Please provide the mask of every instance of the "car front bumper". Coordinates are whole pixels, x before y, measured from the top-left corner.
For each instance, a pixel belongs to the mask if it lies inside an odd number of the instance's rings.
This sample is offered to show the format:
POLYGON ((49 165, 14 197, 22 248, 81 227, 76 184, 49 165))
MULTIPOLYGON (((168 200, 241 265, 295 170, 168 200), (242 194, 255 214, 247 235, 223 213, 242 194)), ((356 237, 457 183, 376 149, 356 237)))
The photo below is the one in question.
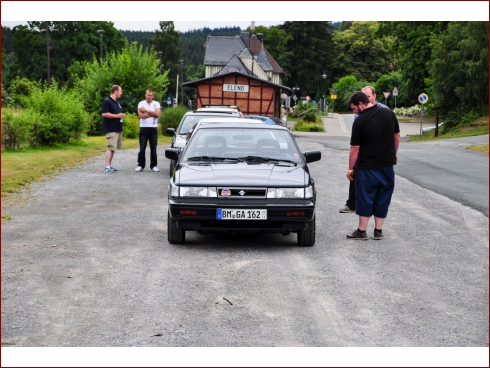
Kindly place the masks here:
POLYGON ((313 218, 315 205, 312 200, 251 200, 244 203, 242 201, 222 200, 210 202, 208 198, 204 200, 188 199, 171 199, 169 201, 169 215, 177 224, 178 228, 185 230, 193 230, 211 232, 226 231, 239 232, 237 231, 250 232, 255 231, 285 233, 294 232, 305 230, 308 224, 313 218), (250 209, 258 210, 267 209, 267 220, 218 220, 216 214, 218 209, 241 209, 245 210, 250 209), (192 215, 185 215, 182 213, 193 213, 192 215), (197 214, 188 211, 196 211, 197 214))

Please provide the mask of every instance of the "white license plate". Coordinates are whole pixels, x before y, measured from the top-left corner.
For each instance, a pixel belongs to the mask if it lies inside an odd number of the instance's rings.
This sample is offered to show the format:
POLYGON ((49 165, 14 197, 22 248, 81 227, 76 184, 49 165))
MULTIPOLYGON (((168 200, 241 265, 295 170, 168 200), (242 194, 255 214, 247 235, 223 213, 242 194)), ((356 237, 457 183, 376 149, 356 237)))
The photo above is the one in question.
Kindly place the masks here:
POLYGON ((219 220, 263 220, 267 219, 267 210, 247 209, 217 209, 216 214, 216 218, 219 220))

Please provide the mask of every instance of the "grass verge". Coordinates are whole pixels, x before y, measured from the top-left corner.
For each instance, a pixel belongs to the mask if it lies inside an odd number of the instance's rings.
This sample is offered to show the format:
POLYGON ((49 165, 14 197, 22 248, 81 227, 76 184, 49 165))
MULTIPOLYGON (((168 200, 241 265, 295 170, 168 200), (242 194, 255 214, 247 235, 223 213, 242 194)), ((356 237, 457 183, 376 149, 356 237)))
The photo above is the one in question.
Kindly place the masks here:
MULTIPOLYGON (((414 135, 409 135, 408 138, 409 142, 425 141, 434 140, 457 138, 473 136, 480 135, 489 134, 488 116, 476 120, 467 126, 455 127, 449 131, 442 133, 444 128, 440 127, 439 130, 439 135, 435 138, 435 130, 424 133, 420 137, 420 134, 414 135)), ((484 144, 482 145, 477 145, 466 147, 469 149, 480 152, 488 154, 488 144, 484 144)))
MULTIPOLYGON (((68 170, 88 159, 99 155, 103 155, 106 150, 105 141, 105 136, 93 137, 82 138, 81 141, 65 144, 60 144, 50 148, 41 148, 35 149, 27 148, 16 150, 2 150, 1 157, 1 183, 2 209, 6 200, 7 200, 14 194, 29 186, 33 181, 42 181, 47 179, 58 173, 68 170)), ((138 139, 124 139, 123 144, 123 149, 131 149, 140 147, 138 139)), ((170 144, 172 137, 159 135, 159 145, 170 144)), ((9 216, 2 213, 2 220, 8 220, 9 216)))

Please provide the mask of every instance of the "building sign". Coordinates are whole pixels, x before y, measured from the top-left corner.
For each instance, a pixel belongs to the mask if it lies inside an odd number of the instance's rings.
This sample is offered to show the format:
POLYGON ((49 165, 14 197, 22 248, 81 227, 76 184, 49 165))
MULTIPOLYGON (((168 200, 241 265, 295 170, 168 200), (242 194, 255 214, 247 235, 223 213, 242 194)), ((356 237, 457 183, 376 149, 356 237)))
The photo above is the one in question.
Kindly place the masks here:
POLYGON ((249 92, 249 85, 228 84, 223 84, 223 91, 226 92, 249 92))

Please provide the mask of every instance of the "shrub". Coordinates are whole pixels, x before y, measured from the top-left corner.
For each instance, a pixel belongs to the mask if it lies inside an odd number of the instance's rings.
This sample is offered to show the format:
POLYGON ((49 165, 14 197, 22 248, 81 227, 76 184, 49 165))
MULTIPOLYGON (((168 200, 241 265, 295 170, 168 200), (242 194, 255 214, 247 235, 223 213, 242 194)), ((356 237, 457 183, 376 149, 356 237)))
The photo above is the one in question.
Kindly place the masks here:
POLYGON ((159 119, 159 123, 161 127, 162 134, 165 134, 167 128, 172 128, 177 129, 178 125, 185 113, 189 111, 188 108, 177 105, 177 106, 170 108, 165 109, 160 115, 159 119))
POLYGON ((414 106, 407 108, 404 107, 398 108, 393 109, 393 111, 396 115, 403 116, 408 116, 410 117, 415 115, 421 112, 421 106, 419 105, 414 105, 414 106))
POLYGON ((314 112, 310 111, 304 115, 303 120, 305 122, 316 122, 316 114, 314 112))
POLYGON ((40 145, 45 146, 51 146, 57 143, 67 143, 70 139, 79 140, 82 134, 88 129, 89 115, 85 110, 79 95, 75 92, 64 89, 59 89, 56 81, 53 81, 50 88, 38 89, 33 90, 31 94, 23 99, 27 110, 31 110, 37 115, 32 121, 32 130, 29 138, 29 142, 32 147, 40 145))
POLYGON ((36 113, 32 110, 23 110, 11 108, 2 108, 2 115, 1 123, 2 127, 2 144, 4 148, 11 149, 16 149, 24 147, 29 144, 29 138, 31 134, 32 124, 37 118, 36 113))
POLYGON ((293 130, 296 131, 319 132, 325 132, 324 127, 322 123, 300 121, 294 126, 293 130))
POLYGON ((137 115, 133 114, 127 114, 124 118, 124 123, 123 134, 123 138, 134 139, 139 137, 140 123, 140 119, 137 115))

